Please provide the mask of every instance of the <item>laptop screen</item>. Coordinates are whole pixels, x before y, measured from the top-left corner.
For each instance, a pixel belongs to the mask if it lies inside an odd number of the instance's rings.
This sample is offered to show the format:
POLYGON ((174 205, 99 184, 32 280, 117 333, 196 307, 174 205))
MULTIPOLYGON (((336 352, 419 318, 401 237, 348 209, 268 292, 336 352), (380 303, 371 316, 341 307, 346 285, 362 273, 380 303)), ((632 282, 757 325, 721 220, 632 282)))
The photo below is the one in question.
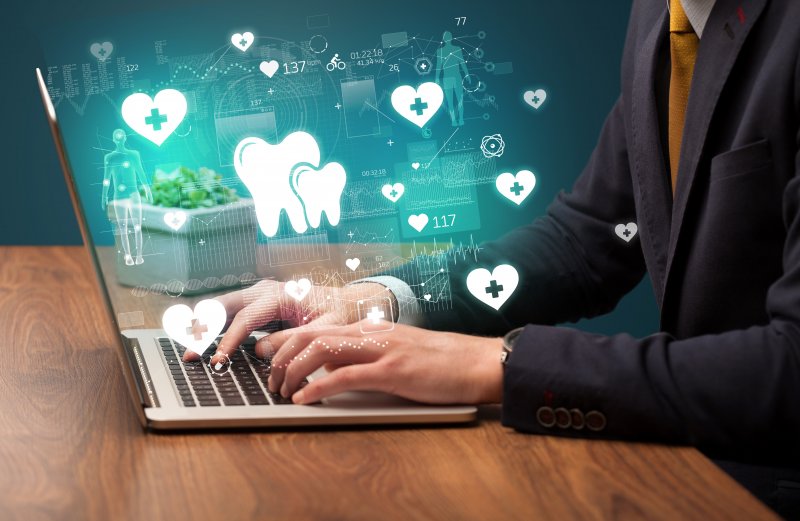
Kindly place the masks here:
MULTIPOLYGON (((392 9, 366 2, 311 7, 303 3, 247 5, 247 14, 227 6, 193 6, 101 14, 48 28, 42 43, 47 63, 41 68, 63 133, 81 206, 120 328, 161 328, 166 310, 178 303, 194 304, 267 278, 339 286, 386 270, 406 270, 427 282, 427 290, 415 304, 428 314, 451 309, 451 287, 466 281, 450 279, 450 267, 468 258, 480 262, 481 244, 544 213, 547 203, 579 173, 616 87, 600 86, 597 107, 576 86, 583 83, 591 57, 582 56, 563 29, 563 22, 587 23, 577 8, 516 2, 500 7, 468 2, 452 8, 414 0, 392 9)), ((598 42, 616 53, 622 32, 613 42, 598 42)))

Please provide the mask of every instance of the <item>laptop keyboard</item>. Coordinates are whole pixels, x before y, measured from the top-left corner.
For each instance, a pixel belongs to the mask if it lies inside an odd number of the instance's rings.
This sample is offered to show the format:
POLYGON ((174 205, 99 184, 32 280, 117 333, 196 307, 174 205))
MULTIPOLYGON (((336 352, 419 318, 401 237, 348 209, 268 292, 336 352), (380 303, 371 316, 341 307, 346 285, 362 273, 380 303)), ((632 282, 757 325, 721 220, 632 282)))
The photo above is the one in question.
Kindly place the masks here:
POLYGON ((161 337, 157 339, 177 392, 183 405, 187 407, 201 406, 221 406, 270 405, 292 404, 291 400, 267 391, 267 382, 270 372, 270 361, 257 358, 254 352, 255 338, 251 337, 230 357, 230 368, 223 374, 217 374, 208 367, 208 359, 215 352, 219 338, 210 346, 200 361, 184 363, 181 358, 187 348, 165 337, 161 337))

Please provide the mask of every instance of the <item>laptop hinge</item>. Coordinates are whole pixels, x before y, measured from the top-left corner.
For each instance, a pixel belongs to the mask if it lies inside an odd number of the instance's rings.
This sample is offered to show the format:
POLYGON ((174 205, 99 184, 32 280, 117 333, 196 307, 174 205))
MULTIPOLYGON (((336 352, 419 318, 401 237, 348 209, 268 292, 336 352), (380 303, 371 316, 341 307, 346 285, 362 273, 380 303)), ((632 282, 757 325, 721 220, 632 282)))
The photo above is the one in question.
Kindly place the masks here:
POLYGON ((145 407, 159 407, 159 402, 155 392, 149 372, 144 362, 139 341, 135 338, 126 337, 123 333, 121 336, 125 349, 126 355, 132 368, 139 369, 133 371, 140 400, 145 407))

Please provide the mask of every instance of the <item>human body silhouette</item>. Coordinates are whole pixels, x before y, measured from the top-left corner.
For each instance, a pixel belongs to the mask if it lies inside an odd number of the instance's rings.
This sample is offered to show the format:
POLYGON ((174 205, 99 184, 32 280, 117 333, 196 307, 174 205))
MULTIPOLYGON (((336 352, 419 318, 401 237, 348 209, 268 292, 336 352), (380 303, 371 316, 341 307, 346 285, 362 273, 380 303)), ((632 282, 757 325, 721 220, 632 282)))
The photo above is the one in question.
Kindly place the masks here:
POLYGON ((143 264, 142 248, 143 242, 141 226, 142 222, 142 200, 140 189, 144 191, 147 201, 152 201, 152 194, 143 169, 139 152, 125 148, 126 134, 122 129, 116 129, 113 134, 113 140, 116 146, 115 150, 105 155, 104 160, 104 178, 103 182, 102 209, 106 209, 109 203, 109 196, 114 201, 113 207, 116 223, 119 228, 124 255, 126 265, 143 264), (132 253, 129 237, 129 230, 132 226, 134 234, 135 249, 132 253))
POLYGON ((436 73, 435 80, 443 89, 453 127, 464 125, 463 113, 464 79, 469 74, 461 47, 452 44, 452 34, 447 30, 443 35, 443 45, 437 50, 436 73))

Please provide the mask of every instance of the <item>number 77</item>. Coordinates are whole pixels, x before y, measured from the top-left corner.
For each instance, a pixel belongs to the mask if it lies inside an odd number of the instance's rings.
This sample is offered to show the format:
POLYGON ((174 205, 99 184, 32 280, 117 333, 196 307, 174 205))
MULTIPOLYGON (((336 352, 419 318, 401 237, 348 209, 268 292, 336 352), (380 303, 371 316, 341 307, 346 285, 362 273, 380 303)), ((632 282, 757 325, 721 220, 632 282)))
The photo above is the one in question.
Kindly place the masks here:
POLYGON ((466 24, 467 18, 466 16, 461 16, 463 17, 455 17, 456 25, 458 26, 462 26, 466 24))

